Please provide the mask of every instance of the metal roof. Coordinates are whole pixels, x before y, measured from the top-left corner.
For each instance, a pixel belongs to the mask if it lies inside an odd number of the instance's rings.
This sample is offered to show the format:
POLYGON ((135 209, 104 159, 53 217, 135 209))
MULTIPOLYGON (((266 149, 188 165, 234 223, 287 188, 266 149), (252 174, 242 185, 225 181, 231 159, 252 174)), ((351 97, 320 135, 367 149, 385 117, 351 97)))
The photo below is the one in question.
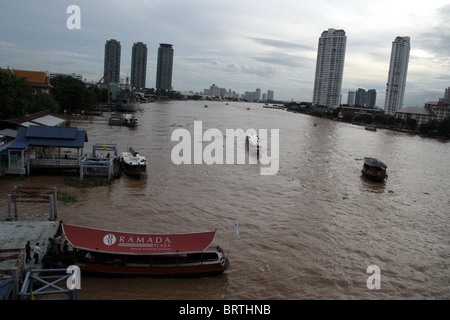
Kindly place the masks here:
POLYGON ((47 115, 33 120, 33 122, 39 124, 47 126, 57 126, 65 122, 65 120, 51 115, 47 115))
POLYGON ((16 139, 16 141, 23 140, 29 141, 31 146, 46 146, 63 147, 74 148, 83 147, 86 140, 87 142, 87 132, 83 130, 79 130, 75 127, 51 127, 31 126, 27 128, 19 128, 16 139))

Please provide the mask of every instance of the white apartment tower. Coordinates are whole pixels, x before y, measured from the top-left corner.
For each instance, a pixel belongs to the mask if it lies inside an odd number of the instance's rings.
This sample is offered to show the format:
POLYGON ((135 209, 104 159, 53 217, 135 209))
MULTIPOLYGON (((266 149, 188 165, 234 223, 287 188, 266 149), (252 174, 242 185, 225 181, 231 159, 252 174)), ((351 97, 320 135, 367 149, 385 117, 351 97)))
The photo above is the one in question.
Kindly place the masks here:
POLYGON ((313 97, 313 105, 320 105, 335 108, 339 107, 340 103, 342 83, 345 59, 346 43, 347 38, 344 30, 338 30, 330 28, 322 33, 321 37, 319 38, 315 77, 313 97))
POLYGON ((394 115, 396 111, 402 108, 404 98, 406 81, 407 75, 410 51, 410 37, 402 37, 398 36, 392 43, 392 48, 388 79, 386 90, 385 105, 385 114, 394 115))

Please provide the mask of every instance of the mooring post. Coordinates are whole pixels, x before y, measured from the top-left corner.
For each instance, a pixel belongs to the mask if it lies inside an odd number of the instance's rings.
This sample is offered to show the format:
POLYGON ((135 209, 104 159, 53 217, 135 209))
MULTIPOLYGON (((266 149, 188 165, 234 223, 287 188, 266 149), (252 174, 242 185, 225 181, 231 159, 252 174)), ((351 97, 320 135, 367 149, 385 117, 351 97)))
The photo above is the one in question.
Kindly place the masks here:
POLYGON ((54 187, 53 194, 53 199, 54 215, 54 219, 57 219, 57 189, 58 188, 54 187))
POLYGON ((8 215, 7 220, 10 221, 12 220, 11 205, 12 200, 11 195, 12 194, 8 194, 8 215))
POLYGON ((49 196, 50 210, 50 220, 53 221, 54 219, 54 210, 53 195, 51 195, 49 196))

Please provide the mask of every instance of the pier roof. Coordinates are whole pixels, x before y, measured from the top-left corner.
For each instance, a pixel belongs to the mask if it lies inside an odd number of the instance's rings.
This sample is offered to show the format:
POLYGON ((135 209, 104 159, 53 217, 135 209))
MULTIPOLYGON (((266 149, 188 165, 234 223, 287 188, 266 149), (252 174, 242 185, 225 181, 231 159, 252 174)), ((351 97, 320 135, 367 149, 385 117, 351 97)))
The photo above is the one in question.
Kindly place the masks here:
POLYGON ((84 144, 87 140, 87 132, 74 127, 55 127, 35 126, 31 126, 26 128, 19 128, 16 138, 16 141, 29 141, 32 146, 52 146, 57 147, 80 148, 84 146, 84 144))

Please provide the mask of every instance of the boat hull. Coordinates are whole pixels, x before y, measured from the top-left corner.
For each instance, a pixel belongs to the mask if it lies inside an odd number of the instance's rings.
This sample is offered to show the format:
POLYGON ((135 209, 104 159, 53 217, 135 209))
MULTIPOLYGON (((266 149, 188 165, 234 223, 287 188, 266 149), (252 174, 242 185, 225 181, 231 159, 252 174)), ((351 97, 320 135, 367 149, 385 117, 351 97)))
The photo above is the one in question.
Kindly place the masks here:
POLYGON ((363 176, 370 180, 378 182, 382 182, 386 180, 388 178, 387 174, 375 174, 368 172, 367 171, 363 169, 362 172, 363 176))
POLYGON ((137 111, 140 105, 140 103, 134 102, 129 102, 121 101, 116 104, 116 110, 121 111, 137 111))
POLYGON ((190 266, 144 266, 103 265, 89 264, 78 262, 74 263, 79 266, 82 273, 86 273, 92 275, 97 275, 115 277, 139 276, 160 277, 199 277, 219 275, 225 271, 229 263, 227 259, 223 263, 207 264, 201 264, 190 266))

